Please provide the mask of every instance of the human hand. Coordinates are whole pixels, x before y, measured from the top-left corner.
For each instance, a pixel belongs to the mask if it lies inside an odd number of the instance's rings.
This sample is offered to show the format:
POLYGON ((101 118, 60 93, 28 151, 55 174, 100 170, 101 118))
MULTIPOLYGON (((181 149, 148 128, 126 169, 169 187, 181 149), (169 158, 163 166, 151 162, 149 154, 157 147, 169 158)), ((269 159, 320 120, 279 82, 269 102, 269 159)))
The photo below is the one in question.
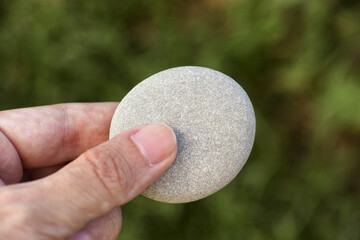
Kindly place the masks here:
POLYGON ((107 141, 111 119, 118 103, 74 103, 4 111, 0 112, 0 186, 0 239, 66 239, 79 240, 102 239, 116 239, 121 228, 121 211, 119 207, 137 196, 169 167, 175 158, 177 149, 176 138, 173 131, 164 124, 154 124, 136 127, 121 133, 107 141), (20 183, 21 179, 31 180, 20 183))

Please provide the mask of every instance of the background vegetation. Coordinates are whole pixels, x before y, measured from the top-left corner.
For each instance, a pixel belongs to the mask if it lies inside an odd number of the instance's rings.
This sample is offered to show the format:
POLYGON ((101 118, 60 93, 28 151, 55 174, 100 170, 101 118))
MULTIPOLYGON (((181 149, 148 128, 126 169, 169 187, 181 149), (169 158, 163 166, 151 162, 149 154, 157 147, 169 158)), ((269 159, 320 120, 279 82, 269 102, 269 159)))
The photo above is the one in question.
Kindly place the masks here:
POLYGON ((74 101, 119 101, 136 84, 152 74, 171 67, 186 65, 206 66, 223 72, 237 80, 246 90, 253 102, 257 117, 257 132, 255 145, 250 158, 239 176, 226 188, 203 200, 188 204, 164 204, 140 197, 123 207, 124 217, 121 240, 148 239, 242 239, 246 240, 339 239, 360 239, 360 25, 360 2, 356 0, 181 0, 168 1, 162 0, 75 0, 0 0, 0 110, 14 108, 74 101))

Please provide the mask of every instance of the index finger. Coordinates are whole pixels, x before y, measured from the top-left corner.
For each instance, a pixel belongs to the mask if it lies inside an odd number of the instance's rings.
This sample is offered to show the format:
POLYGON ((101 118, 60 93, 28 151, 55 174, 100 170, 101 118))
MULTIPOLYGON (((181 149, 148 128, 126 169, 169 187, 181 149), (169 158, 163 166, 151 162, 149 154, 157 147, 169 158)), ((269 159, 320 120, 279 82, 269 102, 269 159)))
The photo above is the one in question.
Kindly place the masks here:
MULTIPOLYGON (((29 108, 10 110, 0 112, 0 133, 2 132, 17 151, 18 156, 14 154, 13 158, 20 158, 24 168, 35 168, 51 166, 75 159, 83 152, 107 140, 112 116, 118 103, 114 102, 108 102, 106 103, 71 103, 29 108)), ((10 159, 1 159, 3 155, 9 157, 8 155, 0 154, 0 172, 1 170, 1 162, 8 162, 10 159)))

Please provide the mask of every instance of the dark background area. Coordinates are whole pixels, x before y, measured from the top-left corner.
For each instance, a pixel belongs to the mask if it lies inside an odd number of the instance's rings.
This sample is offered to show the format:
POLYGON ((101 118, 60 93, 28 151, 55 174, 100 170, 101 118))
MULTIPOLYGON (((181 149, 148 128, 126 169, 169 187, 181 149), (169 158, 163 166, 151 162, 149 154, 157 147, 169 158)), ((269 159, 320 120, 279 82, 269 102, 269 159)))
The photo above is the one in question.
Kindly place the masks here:
POLYGON ((360 18, 360 2, 355 0, 209 0, 191 1, 137 0, 105 1, 83 0, 0 0, 0 110, 66 102, 120 101, 125 94, 139 82, 153 74, 168 68, 187 65, 205 66, 223 72, 238 81, 248 93, 253 103, 257 119, 257 134, 252 154, 238 177, 227 187, 206 199, 186 204, 168 204, 155 202, 141 196, 123 207, 124 218, 121 240, 153 239, 242 239, 246 240, 337 239, 360 239, 360 18))

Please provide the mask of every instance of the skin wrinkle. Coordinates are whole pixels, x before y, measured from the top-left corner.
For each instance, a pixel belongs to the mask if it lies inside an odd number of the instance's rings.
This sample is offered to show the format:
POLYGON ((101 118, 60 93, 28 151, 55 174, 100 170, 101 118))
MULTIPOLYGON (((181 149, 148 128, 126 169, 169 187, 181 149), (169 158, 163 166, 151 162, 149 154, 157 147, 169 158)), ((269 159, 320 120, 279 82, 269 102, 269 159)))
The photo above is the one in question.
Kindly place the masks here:
MULTIPOLYGON (((136 183, 140 181, 139 176, 141 179, 142 175, 137 175, 133 173, 134 169, 142 168, 140 164, 147 163, 149 162, 145 161, 144 156, 138 152, 138 148, 137 147, 133 141, 129 141, 125 147, 119 149, 115 145, 110 145, 113 147, 109 148, 109 151, 115 151, 115 154, 118 156, 117 159, 122 159, 126 160, 127 158, 134 159, 138 159, 140 158, 144 161, 136 161, 132 163, 134 164, 138 164, 132 168, 130 168, 129 163, 126 161, 117 161, 116 168, 117 169, 127 169, 122 171, 124 172, 129 172, 131 173, 126 175, 132 175, 132 180, 128 182, 129 186, 126 187, 129 189, 135 189, 137 184, 136 183), (136 153, 139 155, 134 155, 134 153, 136 153), (133 155, 135 156, 129 156, 129 154, 133 155), (126 152, 123 151, 126 150, 126 152)), ((131 136, 137 133, 140 129, 139 127, 136 127, 123 132, 124 135, 128 135, 126 136, 131 139, 131 136)), ((121 194, 115 199, 117 199, 117 203, 121 205, 126 203, 124 199, 128 197, 121 194)), ((119 172, 117 172, 118 176, 119 182, 122 182, 121 175, 119 172)), ((117 136, 112 137, 116 139, 117 136)), ((129 197, 131 194, 131 190, 130 192, 129 197)))
POLYGON ((86 153, 83 155, 85 160, 90 164, 92 165, 92 168, 90 168, 94 171, 92 171, 96 177, 96 178, 98 181, 103 187, 109 195, 110 196, 112 197, 113 196, 113 192, 104 179, 99 173, 98 167, 96 163, 93 162, 95 161, 93 157, 87 153, 86 153))
MULTIPOLYGON (((127 170, 123 171, 124 172, 128 172, 127 175, 127 176, 131 176, 131 180, 132 180, 134 175, 131 169, 127 163, 126 161, 121 161, 125 163, 120 166, 127 170)), ((124 184, 122 178, 124 178, 124 176, 121 176, 120 171, 114 171, 116 172, 116 176, 117 182, 121 183, 122 186, 124 184)), ((117 164, 115 159, 114 158, 110 158, 111 160, 110 159, 111 164, 113 164, 114 169, 120 169, 117 164)), ((125 155, 120 151, 116 152, 115 150, 115 154, 120 157, 117 158, 119 159, 125 159, 125 155)), ((131 183, 135 181, 129 181, 128 181, 129 184, 129 182, 131 183)), ((114 151, 114 149, 112 149, 108 151, 114 151)))
MULTIPOLYGON (((80 135, 79 130, 77 126, 77 122, 73 120, 73 121, 70 120, 76 117, 72 116, 71 112, 66 104, 61 104, 60 103, 59 108, 62 113, 63 117, 62 124, 63 131, 62 132, 62 145, 69 149, 76 149, 79 147, 79 143, 80 135)), ((68 161, 74 160, 70 158, 69 157, 68 161)), ((74 156, 74 158, 76 157, 78 156, 74 156)), ((59 150, 61 151, 60 147, 59 150)))
POLYGON ((61 109, 63 117, 62 126, 63 126, 62 137, 62 142, 63 146, 68 146, 68 142, 67 136, 70 131, 68 131, 68 127, 69 115, 68 108, 63 104, 62 104, 58 107, 61 109))
MULTIPOLYGON (((132 168, 126 160, 129 156, 118 149, 114 146, 109 144, 106 146, 104 145, 100 146, 99 150, 91 150, 85 153, 84 154, 84 159, 92 164, 94 172, 113 200, 120 198, 120 200, 126 198, 126 196, 121 196, 117 197, 116 194, 119 192, 125 192, 126 188, 132 189, 137 181, 136 176, 132 168), (104 161, 97 163, 96 159, 104 159, 104 161), (109 172, 105 172, 104 169, 113 169, 109 172)), ((128 146, 126 148, 128 152, 132 152, 136 150, 134 146, 128 146)), ((132 156, 131 159, 142 157, 143 156, 132 156)))
MULTIPOLYGON (((125 160, 117 163, 122 163, 120 164, 116 164, 117 169, 123 169, 122 173, 123 172, 125 172, 127 173, 123 175, 126 175, 127 177, 131 176, 130 179, 127 179, 127 185, 125 185, 128 189, 133 189, 138 181, 138 177, 135 173, 134 175, 134 169, 130 167, 127 161, 125 161, 126 157, 126 154, 121 151, 118 151, 118 154, 122 157, 119 157, 119 159, 123 159, 125 160)), ((119 204, 122 203, 124 203, 124 199, 125 199, 128 197, 121 194, 118 194, 120 195, 116 198, 119 204)), ((119 182, 121 182, 123 186, 124 184, 122 179, 120 178, 124 178, 119 171, 117 171, 119 182)), ((133 152, 134 148, 134 146, 126 148, 130 152, 128 153, 133 152)), ((135 158, 140 158, 138 157, 132 157, 135 158)), ((136 165, 135 169, 138 168, 136 165)))

